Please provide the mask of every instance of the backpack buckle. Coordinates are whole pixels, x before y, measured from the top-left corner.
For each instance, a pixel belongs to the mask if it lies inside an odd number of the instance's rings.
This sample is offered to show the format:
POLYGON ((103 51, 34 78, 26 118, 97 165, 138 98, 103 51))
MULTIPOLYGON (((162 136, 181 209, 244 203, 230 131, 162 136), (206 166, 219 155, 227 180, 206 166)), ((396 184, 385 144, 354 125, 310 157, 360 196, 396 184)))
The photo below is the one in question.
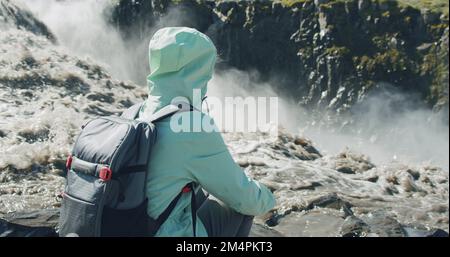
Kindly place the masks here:
POLYGON ((72 155, 69 155, 66 161, 66 168, 68 172, 70 170, 73 159, 72 155))
POLYGON ((101 168, 99 174, 100 179, 102 179, 104 181, 109 181, 112 177, 112 172, 110 168, 105 166, 101 168))

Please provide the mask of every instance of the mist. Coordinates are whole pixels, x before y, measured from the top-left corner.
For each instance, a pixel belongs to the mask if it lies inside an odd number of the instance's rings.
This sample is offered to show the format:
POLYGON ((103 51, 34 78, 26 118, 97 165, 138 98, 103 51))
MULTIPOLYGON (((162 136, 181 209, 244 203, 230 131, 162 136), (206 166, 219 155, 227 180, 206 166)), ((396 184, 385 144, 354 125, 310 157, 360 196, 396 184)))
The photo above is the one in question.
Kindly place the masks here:
MULTIPOLYGON (((136 80, 141 73, 149 68, 140 66, 136 61, 137 53, 134 49, 139 48, 131 42, 125 42, 118 31, 114 27, 110 25, 104 17, 105 13, 111 5, 112 1, 102 0, 76 0, 68 1, 46 0, 22 0, 36 16, 48 26, 50 30, 56 37, 59 45, 63 46, 70 53, 82 57, 91 58, 106 68, 115 78, 123 80, 136 80)), ((148 43, 140 42, 147 45, 148 43)))
MULTIPOLYGON (((377 166, 393 162, 436 165, 449 171, 449 127, 444 113, 436 113, 422 106, 418 106, 415 96, 402 94, 393 88, 386 87, 368 96, 363 103, 355 105, 350 111, 350 115, 339 117, 329 112, 311 112, 299 106, 296 99, 279 98, 279 124, 289 131, 309 138, 323 154, 336 154, 347 149, 369 156, 377 166)), ((182 25, 189 17, 175 9, 169 11, 154 28, 150 28, 140 40, 123 39, 118 31, 104 20, 103 13, 110 5, 112 1, 97 1, 81 0, 67 1, 45 0, 24 0, 32 12, 45 23, 55 35, 60 45, 76 55, 90 58, 103 65, 117 79, 130 80, 144 87, 146 76, 149 72, 147 48, 149 40, 154 31, 163 26, 182 25)), ((274 89, 276 78, 272 78, 270 83, 255 83, 251 78, 256 74, 230 69, 225 71, 216 72, 209 86, 208 95, 221 98, 227 96, 279 96, 274 89)))
POLYGON ((352 115, 339 120, 340 124, 333 127, 309 123, 301 128, 303 133, 316 142, 317 146, 333 154, 346 148, 369 156, 374 163, 378 165, 393 162, 407 164, 436 165, 448 171, 449 165, 448 155, 449 151, 449 129, 445 112, 435 112, 424 107, 409 107, 419 102, 413 96, 399 92, 393 88, 388 87, 366 98, 363 102, 352 107, 352 115), (403 108, 409 106, 407 110, 403 108))
MULTIPOLYGON (((348 150, 366 155, 377 165, 382 165, 394 162, 406 164, 436 165, 448 171, 449 167, 449 128, 445 112, 435 112, 419 104, 419 96, 402 93, 392 86, 384 85, 373 92, 362 102, 353 106, 349 113, 339 116, 329 111, 310 111, 298 105, 296 99, 283 98, 279 97, 278 106, 278 121, 281 126, 288 131, 310 139, 322 153, 334 155, 348 150)), ((279 96, 274 90, 274 86, 269 83, 254 83, 251 78, 255 75, 233 69, 222 72, 217 72, 209 84, 208 94, 222 98, 226 96, 279 96)))

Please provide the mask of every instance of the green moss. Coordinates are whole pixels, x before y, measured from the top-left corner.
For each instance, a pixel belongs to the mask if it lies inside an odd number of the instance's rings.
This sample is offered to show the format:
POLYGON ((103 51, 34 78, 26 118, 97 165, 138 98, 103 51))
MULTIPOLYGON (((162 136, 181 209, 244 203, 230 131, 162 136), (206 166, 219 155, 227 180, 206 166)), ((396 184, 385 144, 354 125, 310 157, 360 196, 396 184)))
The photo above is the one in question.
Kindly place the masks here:
POLYGON ((410 16, 406 16, 405 18, 404 16, 404 23, 407 25, 411 25, 412 18, 410 16))
POLYGON ((379 53, 375 55, 374 59, 375 63, 381 66, 386 66, 388 69, 392 67, 392 71, 403 71, 407 69, 408 63, 409 62, 406 57, 403 53, 395 49, 391 49, 383 53, 379 53))
POLYGON ((305 46, 307 47, 300 48, 297 54, 297 55, 307 57, 311 57, 313 53, 313 48, 310 46, 305 46))
POLYGON ((417 71, 414 70, 414 64, 405 54, 401 52, 396 49, 390 49, 384 52, 379 52, 372 56, 368 56, 366 55, 353 57, 353 61, 354 65, 358 71, 362 71, 368 74, 370 79, 376 78, 379 80, 385 77, 387 78, 391 76, 387 74, 396 74, 399 76, 404 73, 413 74, 417 71))
POLYGON ((448 66, 445 65, 441 63, 438 63, 434 70, 433 78, 430 89, 429 95, 427 99, 431 104, 444 103, 448 104, 448 92, 446 92, 447 88, 446 88, 448 81, 448 66), (447 77, 447 81, 445 82, 444 79, 445 81, 447 77))
POLYGON ((332 11, 339 7, 340 6, 344 6, 342 5, 346 3, 344 2, 348 2, 350 0, 336 0, 321 4, 320 3, 320 8, 323 10, 327 10, 332 11))
POLYGON ((303 4, 303 3, 311 1, 312 0, 279 0, 274 2, 280 2, 283 6, 287 7, 291 7, 297 4, 303 4))
POLYGON ((436 51, 436 46, 432 46, 428 52, 428 53, 423 56, 423 61, 420 67, 420 72, 422 76, 427 76, 432 78, 429 95, 428 95, 427 99, 431 104, 442 103, 448 103, 448 96, 446 92, 446 84, 444 80, 448 80, 448 66, 441 57, 442 52, 436 51))
POLYGON ((382 35, 380 36, 374 36, 371 41, 372 41, 373 46, 375 46, 377 51, 385 51, 385 50, 389 49, 389 42, 392 37, 388 35, 382 35))
MULTIPOLYGON (((391 8, 395 8, 396 6, 405 7, 411 6, 411 7, 419 9, 428 9, 435 12, 444 13, 447 17, 449 13, 449 0, 373 0, 371 1, 385 4, 389 4, 391 8)), ((275 0, 275 2, 281 2, 284 6, 289 7, 299 3, 303 3, 312 0, 275 0)), ((349 2, 353 0, 334 0, 328 2, 321 5, 322 8, 331 8, 334 3, 343 2, 349 2)))
POLYGON ((441 23, 439 24, 434 24, 430 26, 430 30, 432 34, 438 34, 438 35, 442 34, 442 33, 448 26, 448 24, 441 23))
POLYGON ((430 53, 428 54, 426 54, 423 59, 423 62, 420 68, 422 76, 423 75, 424 75, 432 73, 436 68, 438 63, 435 55, 430 53))
POLYGON ((449 1, 447 0, 398 0, 399 4, 403 6, 411 6, 418 9, 428 9, 432 11, 443 13, 447 16, 448 16, 449 12, 449 1))
POLYGON ((327 55, 336 56, 344 57, 349 55, 350 54, 350 50, 348 48, 344 47, 332 46, 334 47, 327 48, 325 51, 325 52, 327 55))

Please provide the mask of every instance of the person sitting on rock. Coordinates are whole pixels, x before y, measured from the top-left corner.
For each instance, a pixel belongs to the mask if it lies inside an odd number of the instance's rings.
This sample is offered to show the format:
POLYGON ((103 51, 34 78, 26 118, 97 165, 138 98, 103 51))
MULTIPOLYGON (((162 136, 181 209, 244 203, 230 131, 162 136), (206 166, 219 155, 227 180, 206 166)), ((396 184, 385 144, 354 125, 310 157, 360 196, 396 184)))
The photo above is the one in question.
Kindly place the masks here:
MULTIPOLYGON (((182 122, 192 122, 187 126, 194 127, 196 122, 208 120, 209 124, 215 124, 211 117, 195 108, 191 111, 181 112, 156 123, 158 133, 156 142, 151 153, 149 169, 146 182, 146 193, 149 200, 147 211, 148 215, 155 219, 163 212, 186 184, 195 181, 197 220, 194 231, 190 194, 183 194, 167 219, 161 226, 155 236, 206 236, 243 237, 249 235, 254 216, 266 213, 275 206, 274 196, 268 188, 247 176, 241 168, 234 161, 218 129, 210 131, 201 130, 196 132, 188 131, 174 131, 171 125, 171 120, 178 119, 184 114, 182 122), (196 120, 195 115, 201 118, 196 120)), ((149 91, 149 96, 139 114, 139 119, 146 119, 162 108, 172 103, 173 99, 181 97, 186 103, 194 107, 201 106, 201 102, 207 91, 207 84, 213 74, 217 51, 212 41, 205 35, 194 29, 183 27, 169 27, 158 30, 151 39, 149 47, 150 74, 147 78, 149 91), (195 98, 192 93, 196 90, 201 93, 201 97, 195 98)))

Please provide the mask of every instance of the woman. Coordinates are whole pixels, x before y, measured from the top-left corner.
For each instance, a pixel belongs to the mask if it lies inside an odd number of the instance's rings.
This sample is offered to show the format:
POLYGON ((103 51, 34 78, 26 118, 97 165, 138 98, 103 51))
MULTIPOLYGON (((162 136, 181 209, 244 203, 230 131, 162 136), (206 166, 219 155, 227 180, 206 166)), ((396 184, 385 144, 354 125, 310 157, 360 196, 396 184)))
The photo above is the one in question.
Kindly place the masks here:
MULTIPOLYGON (((246 176, 242 169, 235 163, 226 146, 220 133, 215 130, 201 130, 175 131, 171 125, 171 118, 187 122, 188 127, 195 128, 198 122, 207 120, 209 124, 214 124, 212 118, 195 108, 191 111, 179 113, 156 123, 158 135, 156 143, 153 147, 147 179, 148 215, 155 219, 161 215, 186 184, 194 182, 198 201, 197 219, 191 216, 191 193, 182 195, 173 210, 157 232, 155 236, 248 236, 252 224, 253 216, 264 214, 274 207, 275 200, 271 192, 264 186, 246 176), (200 188, 206 190, 210 195, 204 194, 200 188), (196 225, 194 231, 192 222, 196 220, 196 225)), ((217 51, 211 40, 205 35, 194 29, 182 27, 168 27, 156 32, 150 42, 149 53, 151 73, 148 77, 149 96, 140 113, 140 119, 146 119, 161 108, 170 104, 173 100, 182 98, 189 105, 199 108, 207 90, 207 83, 212 78, 217 51), (194 97, 194 91, 200 92, 201 97, 194 97)))

